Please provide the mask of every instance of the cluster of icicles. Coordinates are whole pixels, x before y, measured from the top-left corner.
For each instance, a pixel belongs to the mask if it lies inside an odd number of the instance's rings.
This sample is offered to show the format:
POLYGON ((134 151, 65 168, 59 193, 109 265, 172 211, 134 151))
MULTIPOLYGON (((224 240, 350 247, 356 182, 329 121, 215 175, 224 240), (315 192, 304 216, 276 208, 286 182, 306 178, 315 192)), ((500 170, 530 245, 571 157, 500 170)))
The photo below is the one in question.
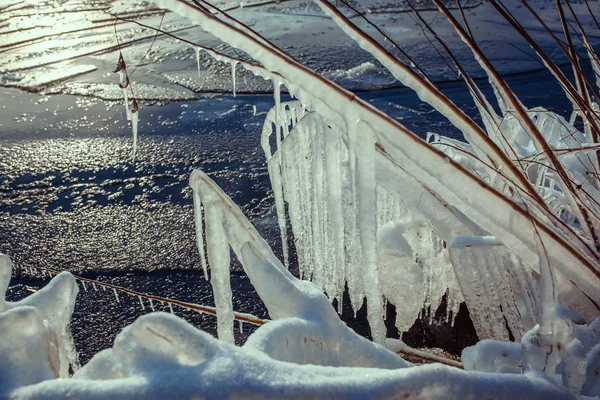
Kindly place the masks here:
MULTIPOLYGON (((539 274, 523 262, 516 254, 456 210, 451 210, 467 229, 458 230, 449 224, 431 219, 442 213, 431 208, 438 202, 426 200, 434 194, 413 184, 375 143, 368 124, 350 120, 341 128, 317 113, 308 113, 299 102, 277 104, 268 114, 263 129, 261 142, 269 164, 269 173, 274 191, 285 261, 288 266, 287 210, 295 240, 301 274, 315 283, 340 305, 346 287, 355 313, 362 306, 364 297, 368 299, 369 320, 374 338, 385 338, 384 305, 387 301, 396 307, 396 325, 400 332, 406 331, 424 309, 434 311, 446 294, 447 305, 446 316, 452 322, 462 301, 466 302, 479 337, 509 340, 511 335, 518 340, 538 322, 540 306, 538 285, 539 274)), ((573 148, 586 142, 586 137, 561 117, 542 109, 533 109, 530 115, 550 142, 560 148, 573 148)), ((530 171, 536 187, 554 211, 572 224, 574 220, 550 168, 541 166, 530 171)), ((468 143, 432 134, 426 140, 492 184, 496 184, 474 161, 476 153, 468 143)), ((536 150, 525 139, 525 133, 510 113, 501 121, 503 137, 522 158, 532 157, 536 150)), ((585 171, 591 170, 589 158, 578 153, 564 154, 570 173, 592 193, 600 197, 586 179, 585 171)))
MULTIPOLYGON (((297 252, 301 276, 315 283, 332 301, 336 299, 341 313, 344 292, 347 288, 353 310, 357 312, 368 298, 368 317, 375 342, 383 343, 386 335, 385 318, 387 302, 396 306, 396 325, 400 332, 408 330, 421 313, 426 312, 432 318, 438 306, 446 296, 446 319, 453 323, 461 302, 466 301, 479 336, 507 340, 511 334, 518 339, 535 324, 537 308, 536 284, 532 271, 498 241, 491 237, 480 240, 474 236, 485 232, 475 227, 468 231, 459 232, 430 220, 431 209, 424 212, 413 205, 422 201, 425 208, 429 193, 414 185, 384 152, 379 151, 369 126, 354 118, 325 120, 322 113, 307 112, 307 101, 280 103, 280 84, 295 87, 277 75, 250 64, 241 63, 246 69, 273 82, 275 106, 267 115, 262 134, 261 143, 266 156, 274 194, 283 249, 284 265, 289 268, 286 203, 297 252), (454 237, 462 238, 449 246, 454 237), (490 281, 496 282, 498 286, 486 285, 490 281)), ((196 231, 203 272, 208 280, 207 264, 211 264, 211 277, 219 319, 219 337, 233 341, 231 295, 229 280, 229 252, 220 212, 205 208, 207 230, 208 261, 205 250, 200 196, 195 189, 196 231)), ((195 47, 196 57, 200 74, 200 51, 204 51, 217 60, 230 63, 235 95, 235 68, 239 61, 205 48, 195 47)), ((311 99, 303 90, 295 88, 302 98, 311 99)), ((434 136, 438 144, 448 139, 434 136)))
POLYGON ((268 161, 270 178, 274 192, 284 252, 284 262, 288 265, 285 202, 288 210, 295 241, 301 275, 317 284, 332 300, 336 299, 341 313, 343 296, 346 286, 355 313, 362 307, 364 298, 368 299, 369 319, 374 336, 382 341, 386 334, 383 322, 386 301, 396 305, 396 325, 402 332, 408 329, 424 307, 437 307, 443 295, 449 291, 448 314, 455 316, 462 299, 442 242, 434 233, 425 219, 405 206, 399 193, 386 187, 380 180, 386 161, 376 149, 373 137, 366 125, 353 120, 344 131, 315 113, 308 113, 298 101, 275 106, 268 114, 263 130, 261 142, 268 161))

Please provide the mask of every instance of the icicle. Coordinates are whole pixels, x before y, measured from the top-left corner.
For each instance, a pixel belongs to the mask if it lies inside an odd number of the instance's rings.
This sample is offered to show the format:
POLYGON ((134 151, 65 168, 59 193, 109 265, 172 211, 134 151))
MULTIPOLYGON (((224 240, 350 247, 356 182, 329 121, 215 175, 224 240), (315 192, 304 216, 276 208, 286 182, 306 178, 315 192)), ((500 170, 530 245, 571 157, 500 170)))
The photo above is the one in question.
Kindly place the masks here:
POLYGON ((149 301, 150 307, 153 313, 154 311, 155 313, 155 307, 153 301, 154 300, 150 298, 148 299, 149 301))
POLYGON ((256 116, 257 108, 256 110, 256 105, 251 106, 253 107, 253 116, 256 116))
POLYGON ((83 289, 84 289, 85 292, 87 292, 87 288, 84 281, 82 281, 84 280, 80 281, 83 289))
POLYGON ((243 322, 242 320, 238 320, 239 326, 239 330, 240 334, 243 334, 243 322))
POLYGON ((138 107, 137 102, 134 98, 131 111, 131 119, 133 135, 133 145, 132 160, 135 161, 135 158, 137 150, 137 146, 138 138, 137 140, 138 128, 138 107))
POLYGON ((196 55, 197 66, 198 78, 200 78, 200 48, 198 47, 196 47, 194 48, 196 55))
POLYGON ((143 298, 140 296, 138 296, 138 297, 142 310, 145 311, 145 306, 143 302, 143 298))
POLYGON ((366 129, 357 136, 356 155, 356 175, 357 211, 360 243, 362 251, 362 260, 365 286, 368 302, 368 317, 373 339, 376 343, 385 344, 386 328, 383 320, 384 312, 377 263, 376 240, 377 225, 376 212, 373 205, 377 204, 377 196, 375 174, 375 142, 372 131, 368 125, 362 124, 366 129))
POLYGON ((208 261, 211 267, 211 285, 213 289, 215 304, 217 311, 217 331, 219 339, 229 343, 234 343, 233 328, 234 317, 232 303, 232 294, 230 280, 230 250, 226 234, 223 225, 221 210, 215 207, 207 207, 205 211, 206 231, 208 261))
POLYGON ((338 135, 337 130, 327 127, 323 133, 325 142, 324 146, 325 162, 325 179, 327 202, 326 206, 329 217, 328 226, 328 235, 330 238, 330 248, 328 251, 330 255, 330 264, 329 268, 332 272, 332 282, 336 288, 336 296, 341 300, 344 289, 345 273, 344 248, 344 225, 342 205, 342 191, 341 160, 341 139, 338 135))
POLYGON ((101 286, 104 292, 105 290, 106 292, 106 287, 103 285, 101 285, 101 286))
POLYGON ((280 113, 281 113, 280 109, 281 99, 280 88, 281 82, 275 78, 273 81, 274 90, 275 112, 276 139, 277 145, 277 149, 279 149, 281 144, 280 128, 281 124, 280 113))
POLYGON ((96 282, 92 282, 92 286, 95 292, 96 290, 97 292, 97 287, 95 283, 96 282))
POLYGON ((289 269, 289 251, 287 241, 287 223, 285 211, 284 192, 281 171, 281 164, 282 156, 281 151, 277 151, 268 162, 268 168, 275 200, 278 224, 282 246, 282 249, 284 261, 284 266, 289 269))
POLYGON ((118 294, 116 288, 113 288, 113 291, 115 298, 118 304, 120 302, 118 294))
POLYGON ((129 102, 127 88, 123 88, 120 90, 122 90, 124 98, 124 102, 126 113, 127 120, 130 121, 131 119, 131 111, 129 107, 129 102))
POLYGON ((310 179, 312 188, 310 202, 312 206, 311 220, 313 235, 313 243, 312 247, 314 255, 314 276, 313 281, 324 288, 330 298, 336 295, 336 291, 331 283, 333 282, 330 256, 332 253, 329 247, 327 231, 328 227, 327 202, 322 200, 326 198, 324 187, 325 180, 323 163, 324 145, 324 134, 318 131, 315 120, 310 120, 306 127, 308 134, 309 146, 309 164, 308 179, 310 179))
POLYGON ((201 260, 201 266, 204 276, 205 280, 208 280, 208 271, 205 253, 204 248, 203 225, 202 214, 202 205, 201 200, 198 194, 194 190, 193 197, 194 210, 195 222, 196 238, 197 246, 201 260))
POLYGON ((172 304, 170 303, 168 303, 169 309, 171 314, 175 313, 173 311, 172 304))
POLYGON ((232 76, 233 94, 234 97, 236 97, 236 67, 238 62, 237 61, 233 61, 232 60, 231 65, 232 73, 231 71, 232 76))
POLYGON ((342 212, 344 223, 345 250, 344 254, 345 268, 345 274, 352 307, 356 318, 357 313, 364 303, 364 286, 362 270, 362 252, 358 232, 355 204, 356 204, 356 196, 354 171, 350 161, 354 159, 354 153, 351 153, 350 148, 354 149, 355 134, 356 128, 355 124, 347 124, 348 136, 347 145, 347 149, 342 146, 340 154, 341 164, 342 200, 343 205, 342 212))

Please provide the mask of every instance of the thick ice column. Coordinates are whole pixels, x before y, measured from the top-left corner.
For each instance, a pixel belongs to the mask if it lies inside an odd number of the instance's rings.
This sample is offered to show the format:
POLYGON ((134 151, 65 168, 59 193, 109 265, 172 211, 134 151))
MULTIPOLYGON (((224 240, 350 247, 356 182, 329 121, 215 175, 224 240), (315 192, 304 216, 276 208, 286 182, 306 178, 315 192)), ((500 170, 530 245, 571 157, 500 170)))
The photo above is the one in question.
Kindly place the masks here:
POLYGON ((371 129, 366 124, 358 123, 356 128, 360 130, 356 136, 356 184, 357 212, 360 242, 362 253, 362 258, 364 282, 368 301, 368 318, 373 339, 376 343, 385 344, 386 328, 384 322, 384 305, 380 286, 376 247, 377 220, 375 206, 377 202, 377 196, 375 174, 375 141, 371 129))
POLYGON ((232 85, 233 87, 233 96, 236 97, 236 71, 237 61, 232 61, 231 64, 232 85))
POLYGON ((222 211, 218 208, 210 205, 205 208, 206 232, 206 238, 208 253, 208 261, 211 267, 211 283, 213 290, 216 308, 218 313, 217 330, 219 339, 223 340, 230 343, 234 343, 233 328, 234 317, 232 303, 232 294, 230 282, 230 252, 227 237, 223 226, 222 211))

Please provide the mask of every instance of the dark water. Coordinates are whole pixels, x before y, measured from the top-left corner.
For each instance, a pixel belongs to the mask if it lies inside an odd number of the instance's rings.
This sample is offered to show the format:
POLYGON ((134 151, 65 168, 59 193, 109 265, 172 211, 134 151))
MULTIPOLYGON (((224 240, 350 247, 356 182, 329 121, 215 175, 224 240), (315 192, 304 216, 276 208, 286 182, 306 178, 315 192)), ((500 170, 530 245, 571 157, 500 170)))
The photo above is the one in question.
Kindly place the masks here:
MULTIPOLYGON (((280 249, 271 190, 259 137, 265 114, 273 104, 272 96, 207 96, 191 102, 143 106, 140 111, 139 145, 136 162, 131 161, 131 132, 125 121, 123 106, 87 98, 59 95, 44 97, 8 89, 0 89, 0 251, 9 255, 16 266, 39 266, 71 271, 86 277, 109 282, 139 291, 201 304, 212 305, 211 285, 201 277, 194 235, 191 191, 186 184, 193 169, 206 171, 242 209, 279 255, 280 249), (252 115, 255 105, 259 115, 252 115)), ((120 296, 121 302, 117 303, 112 292, 91 291, 79 293, 72 325, 77 346, 85 363, 96 351, 111 346, 117 332, 143 313, 137 299, 120 296)), ((422 136, 431 131, 456 137, 461 137, 439 114, 420 102, 409 89, 393 89, 358 94, 422 136)), ((570 104, 559 87, 542 71, 507 78, 516 93, 528 107, 541 106, 568 116, 570 104)), ((264 307, 238 265, 233 267, 234 310, 266 317, 264 307)), ((461 83, 442 84, 443 91, 469 114, 475 115, 475 106, 461 83)), ((15 278, 8 294, 10 300, 29 294, 25 286, 40 287, 45 281, 21 276, 15 278)), ((214 317, 174 310, 204 331, 215 333, 214 317)), ((405 338, 415 345, 444 345, 435 337, 425 340, 425 328, 419 325, 405 338)), ((475 340, 472 330, 466 330, 463 346, 475 340)), ((459 352, 462 342, 457 338, 453 344, 443 346, 459 352)), ((365 324, 348 321, 367 336, 365 324)), ((238 339, 241 343, 251 330, 247 327, 238 339)), ((486 95, 491 93, 482 81, 486 95)), ((469 325, 468 315, 463 325, 469 325)))

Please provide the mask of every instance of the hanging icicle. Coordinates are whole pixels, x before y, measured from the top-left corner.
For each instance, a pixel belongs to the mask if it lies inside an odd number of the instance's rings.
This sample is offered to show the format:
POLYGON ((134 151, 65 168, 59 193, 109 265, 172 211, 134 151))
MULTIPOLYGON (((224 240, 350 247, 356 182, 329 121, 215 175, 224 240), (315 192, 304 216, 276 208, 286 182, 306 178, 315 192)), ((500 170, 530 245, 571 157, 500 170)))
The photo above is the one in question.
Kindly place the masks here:
POLYGON ((232 83, 233 87, 233 96, 236 97, 236 67, 238 63, 237 61, 232 61, 231 64, 232 83))
POLYGON ((194 47, 194 50, 196 55, 197 67, 198 77, 200 80, 200 48, 198 47, 194 47))
POLYGON ((138 138, 138 107, 137 100, 133 99, 131 111, 131 118, 133 137, 133 142, 132 161, 135 161, 136 154, 137 150, 138 138))

